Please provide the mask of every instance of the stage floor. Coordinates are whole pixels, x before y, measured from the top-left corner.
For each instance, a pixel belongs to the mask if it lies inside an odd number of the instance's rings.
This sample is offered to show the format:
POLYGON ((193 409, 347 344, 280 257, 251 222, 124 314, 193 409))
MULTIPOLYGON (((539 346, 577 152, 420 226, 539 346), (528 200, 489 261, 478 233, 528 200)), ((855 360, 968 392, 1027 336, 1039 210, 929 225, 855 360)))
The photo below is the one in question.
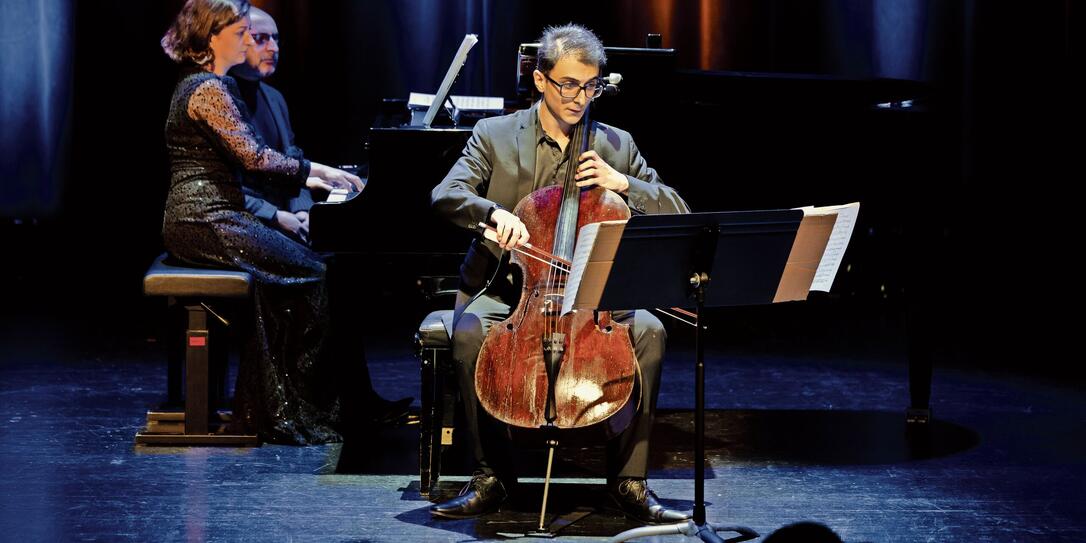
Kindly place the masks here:
MULTIPOLYGON (((1030 377, 937 366, 933 390, 934 421, 926 436, 906 437, 903 412, 908 402, 905 364, 898 344, 851 353, 839 349, 713 348, 708 351, 709 460, 706 488, 709 521, 719 525, 747 525, 766 537, 783 526, 804 521, 825 525, 847 542, 983 541, 1086 541, 1086 447, 1082 440, 1086 402, 1079 383, 1056 383, 1030 377)), ((541 484, 530 477, 502 513, 475 520, 433 520, 417 490, 417 426, 386 428, 344 444, 307 447, 265 446, 254 448, 162 448, 135 446, 133 438, 148 408, 163 399, 166 367, 159 347, 136 334, 111 332, 111 324, 82 322, 45 311, 24 319, 7 318, 0 335, 0 532, 8 541, 495 541, 534 528, 541 484)), ((672 334, 655 431, 650 478, 653 489, 672 507, 688 510, 692 504, 692 342, 686 332, 672 334)), ((370 365, 378 390, 386 397, 418 396, 418 367, 410 350, 409 326, 370 337, 370 365)), ((557 514, 598 507, 604 502, 598 450, 562 450, 552 502, 557 514)), ((601 509, 563 530, 561 540, 602 540, 633 525, 612 511, 601 509)), ((439 490, 451 496, 467 477, 452 458, 439 490)), ((536 476, 540 452, 527 451, 521 462, 536 476)), ((655 541, 682 541, 682 536, 660 536, 655 541)))

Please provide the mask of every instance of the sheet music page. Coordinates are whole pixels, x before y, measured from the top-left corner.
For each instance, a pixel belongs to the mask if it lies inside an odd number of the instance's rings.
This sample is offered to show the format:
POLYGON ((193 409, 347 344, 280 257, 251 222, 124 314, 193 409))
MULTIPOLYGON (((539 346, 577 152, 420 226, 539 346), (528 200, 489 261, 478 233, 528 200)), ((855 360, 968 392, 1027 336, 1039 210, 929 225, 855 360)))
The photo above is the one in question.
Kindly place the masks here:
POLYGON ((504 106, 504 100, 500 97, 476 96, 460 96, 452 96, 452 100, 456 108, 463 111, 501 111, 504 106))
POLYGON ((773 301, 775 303, 806 300, 824 254, 837 219, 837 213, 818 213, 812 208, 801 208, 805 214, 798 228, 773 301))
POLYGON ((625 219, 587 224, 580 229, 572 261, 571 271, 566 283, 561 314, 564 315, 575 309, 591 309, 598 305, 626 223, 625 219))
POLYGON ((574 252, 570 274, 567 279, 561 314, 564 315, 572 310, 574 301, 578 293, 586 265, 599 230, 599 223, 590 223, 580 229, 574 252))
POLYGON ((859 201, 848 204, 839 206, 830 206, 819 208, 803 208, 805 215, 812 213, 836 213, 837 217, 823 256, 809 290, 829 292, 852 234, 860 206, 859 201))
MULTIPOLYGON (((504 107, 504 101, 502 97, 479 96, 466 96, 452 95, 450 98, 456 108, 462 111, 502 111, 504 107)), ((408 107, 412 109, 429 109, 436 95, 423 93, 412 92, 409 94, 408 107)))
MULTIPOLYGON (((443 103, 450 92, 451 87, 464 63, 471 48, 479 41, 475 34, 466 34, 436 94, 443 103)), ((435 101, 431 105, 426 114, 423 125, 428 128, 431 126, 439 110, 444 105, 435 101)))

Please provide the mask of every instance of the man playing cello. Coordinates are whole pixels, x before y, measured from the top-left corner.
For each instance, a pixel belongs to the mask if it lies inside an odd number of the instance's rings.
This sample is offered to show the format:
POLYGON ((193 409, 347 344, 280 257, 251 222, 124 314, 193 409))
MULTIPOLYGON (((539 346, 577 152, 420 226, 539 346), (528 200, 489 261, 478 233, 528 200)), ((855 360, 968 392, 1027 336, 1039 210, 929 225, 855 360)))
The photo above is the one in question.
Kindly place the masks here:
MULTIPOLYGON (((459 160, 432 193, 432 204, 437 212, 459 226, 475 230, 480 222, 495 226, 498 241, 474 241, 460 269, 460 287, 454 316, 453 355, 459 367, 459 383, 465 406, 466 442, 475 463, 475 473, 458 497, 430 507, 432 515, 453 518, 473 517, 496 510, 508 494, 501 480, 514 481, 508 444, 495 429, 493 420, 481 411, 475 388, 476 361, 490 326, 510 315, 522 291, 503 253, 529 242, 528 228, 510 209, 532 191, 558 183, 570 160, 577 160, 576 181, 579 187, 598 186, 618 193, 636 213, 687 213, 689 208, 673 189, 663 184, 655 170, 649 167, 627 132, 598 122, 590 124, 592 148, 576 157, 569 144, 572 130, 581 120, 590 102, 602 93, 601 67, 607 62, 603 45, 595 34, 581 26, 573 24, 547 28, 541 38, 533 84, 543 97, 529 109, 478 122, 459 160), (484 294, 471 301, 491 276, 493 280, 484 294)), ((608 492, 627 515, 646 523, 674 521, 685 517, 663 508, 647 485, 648 453, 666 337, 661 321, 645 310, 613 312, 614 321, 630 325, 631 339, 641 374, 640 406, 628 428, 607 443, 608 492)))

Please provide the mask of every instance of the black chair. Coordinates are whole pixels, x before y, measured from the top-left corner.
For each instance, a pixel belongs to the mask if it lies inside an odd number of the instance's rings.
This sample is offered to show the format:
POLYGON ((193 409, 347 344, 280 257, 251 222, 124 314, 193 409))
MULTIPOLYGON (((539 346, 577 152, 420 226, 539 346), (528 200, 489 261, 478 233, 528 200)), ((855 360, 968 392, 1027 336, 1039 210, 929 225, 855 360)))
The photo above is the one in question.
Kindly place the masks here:
POLYGON ((421 367, 421 399, 419 463, 420 475, 420 493, 428 499, 440 477, 442 452, 452 446, 458 394, 456 368, 451 352, 451 339, 453 310, 440 310, 429 313, 421 323, 415 337, 415 344, 421 367))
POLYGON ((143 288, 145 296, 167 297, 170 313, 170 324, 167 328, 168 370, 168 398, 164 408, 147 412, 147 427, 136 435, 136 443, 150 445, 260 445, 256 435, 225 434, 231 413, 218 409, 226 400, 226 372, 229 343, 225 332, 229 322, 210 308, 210 303, 233 299, 248 299, 251 295, 252 277, 243 271, 190 267, 170 261, 164 253, 154 261, 144 277, 143 288), (182 398, 182 358, 184 362, 184 394, 182 398))

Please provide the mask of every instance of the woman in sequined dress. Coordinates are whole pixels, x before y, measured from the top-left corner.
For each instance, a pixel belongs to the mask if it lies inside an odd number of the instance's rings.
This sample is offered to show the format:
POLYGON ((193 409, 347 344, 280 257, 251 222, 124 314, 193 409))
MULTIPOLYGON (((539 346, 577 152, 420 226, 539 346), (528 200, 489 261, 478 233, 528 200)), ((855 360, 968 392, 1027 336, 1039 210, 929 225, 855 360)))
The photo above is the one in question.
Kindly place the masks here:
POLYGON ((188 0, 161 42, 166 53, 183 67, 173 95, 165 132, 172 174, 163 223, 164 245, 172 256, 190 264, 239 269, 253 274, 254 319, 242 357, 235 392, 234 418, 242 430, 255 431, 266 442, 306 444, 341 440, 335 428, 340 413, 331 374, 319 363, 327 326, 324 264, 317 254, 267 226, 245 210, 240 177, 242 170, 265 172, 270 182, 324 189, 362 186, 359 177, 311 161, 289 158, 264 145, 254 134, 232 78, 223 77, 229 68, 244 61, 246 49, 251 46, 247 0, 188 0))

